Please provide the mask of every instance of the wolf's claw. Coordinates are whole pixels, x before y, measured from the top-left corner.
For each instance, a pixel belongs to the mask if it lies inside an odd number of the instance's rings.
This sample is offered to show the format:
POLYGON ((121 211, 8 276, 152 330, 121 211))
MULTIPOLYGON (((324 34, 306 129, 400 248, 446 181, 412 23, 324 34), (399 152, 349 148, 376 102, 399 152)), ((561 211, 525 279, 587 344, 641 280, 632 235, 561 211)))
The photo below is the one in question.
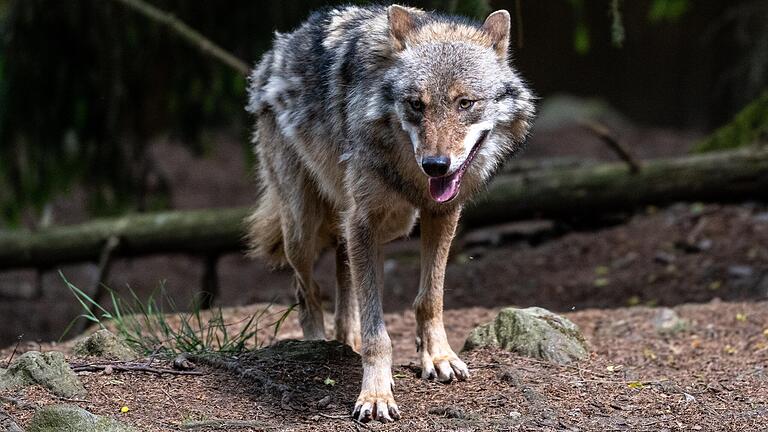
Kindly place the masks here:
POLYGON ((422 379, 430 380, 435 379, 442 382, 449 382, 455 380, 465 380, 469 378, 469 371, 467 365, 455 355, 452 351, 450 355, 433 356, 425 355, 422 359, 422 379))
POLYGON ((400 418, 399 410, 392 397, 382 395, 369 397, 365 397, 361 394, 356 404, 353 414, 353 418, 360 422, 365 423, 373 420, 377 420, 383 423, 391 422, 400 418))

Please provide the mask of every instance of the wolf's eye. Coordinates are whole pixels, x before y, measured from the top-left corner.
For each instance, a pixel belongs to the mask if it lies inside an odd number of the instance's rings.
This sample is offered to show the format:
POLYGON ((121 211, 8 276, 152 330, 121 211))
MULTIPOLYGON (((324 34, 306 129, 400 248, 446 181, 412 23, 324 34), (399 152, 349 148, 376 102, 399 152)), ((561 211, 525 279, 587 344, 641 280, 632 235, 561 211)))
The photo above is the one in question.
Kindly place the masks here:
POLYGON ((467 110, 473 107, 475 101, 469 99, 463 98, 461 99, 460 99, 458 103, 458 107, 462 110, 467 110))
POLYGON ((410 106, 413 110, 418 112, 422 111, 424 107, 423 103, 420 100, 416 99, 412 99, 414 100, 409 100, 408 102, 410 106))

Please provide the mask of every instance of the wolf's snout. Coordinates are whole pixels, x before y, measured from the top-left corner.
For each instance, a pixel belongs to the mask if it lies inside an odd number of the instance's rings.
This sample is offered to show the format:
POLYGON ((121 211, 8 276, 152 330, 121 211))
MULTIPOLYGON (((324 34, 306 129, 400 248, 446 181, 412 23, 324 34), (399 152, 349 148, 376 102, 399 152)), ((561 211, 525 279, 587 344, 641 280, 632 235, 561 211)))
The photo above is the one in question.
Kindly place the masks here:
POLYGON ((439 177, 444 175, 448 172, 450 165, 450 158, 447 156, 431 156, 427 157, 424 157, 422 161, 422 168, 426 174, 432 177, 439 177))

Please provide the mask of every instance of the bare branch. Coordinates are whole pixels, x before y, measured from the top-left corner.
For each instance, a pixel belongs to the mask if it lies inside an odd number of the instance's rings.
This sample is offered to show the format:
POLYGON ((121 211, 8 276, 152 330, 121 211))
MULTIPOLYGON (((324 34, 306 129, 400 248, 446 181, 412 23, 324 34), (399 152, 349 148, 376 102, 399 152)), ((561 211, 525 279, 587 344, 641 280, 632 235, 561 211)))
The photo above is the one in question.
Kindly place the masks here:
POLYGON ((73 365, 70 368, 75 372, 89 372, 104 371, 108 369, 115 372, 140 372, 157 374, 184 375, 204 375, 204 372, 192 371, 183 371, 171 369, 156 368, 141 364, 110 363, 112 364, 95 364, 73 365))
POLYGON ((609 148, 615 152, 618 157, 628 165, 632 173, 638 173, 641 169, 641 164, 635 158, 622 142, 617 139, 606 126, 600 123, 589 121, 581 122, 582 127, 597 135, 609 148))
POLYGON ((247 64, 215 43, 187 25, 172 14, 159 9, 143 0, 114 0, 126 6, 152 20, 164 26, 172 31, 205 54, 219 61, 245 76, 247 75, 250 69, 247 64))

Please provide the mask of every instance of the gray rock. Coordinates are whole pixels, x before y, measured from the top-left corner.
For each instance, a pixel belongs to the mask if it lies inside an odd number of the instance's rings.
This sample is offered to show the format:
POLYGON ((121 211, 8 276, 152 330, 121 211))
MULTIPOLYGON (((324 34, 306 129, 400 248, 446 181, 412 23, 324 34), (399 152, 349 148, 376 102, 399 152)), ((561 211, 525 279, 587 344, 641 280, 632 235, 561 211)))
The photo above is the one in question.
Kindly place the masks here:
POLYGON ((43 353, 31 351, 21 355, 11 363, 8 369, 0 369, 0 389, 14 389, 36 384, 43 386, 58 396, 68 398, 83 397, 86 393, 85 389, 60 352, 49 352, 43 353))
POLYGON ((755 292, 759 298, 768 298, 768 271, 762 277, 755 287, 755 292))
POLYGON ((728 273, 731 277, 743 279, 752 277, 754 273, 753 267, 745 265, 734 265, 728 267, 728 273))
POLYGON ((762 212, 755 215, 754 218, 755 221, 761 223, 768 223, 768 212, 762 212))
POLYGON ((689 322, 681 317, 672 309, 664 307, 665 308, 659 308, 654 317, 653 322, 656 331, 662 334, 674 334, 689 328, 689 322))
POLYGON ((546 360, 562 364, 584 359, 588 356, 588 347, 585 340, 576 325, 566 318, 542 308, 532 307, 527 309, 507 308, 501 310, 493 322, 479 326, 472 330, 464 345, 464 351, 482 347, 498 347, 527 356, 546 360))
POLYGON ((126 361, 135 359, 139 357, 136 352, 132 349, 122 340, 106 329, 103 329, 96 332, 77 343, 74 349, 75 354, 83 356, 92 356, 120 360, 126 361))
POLYGON ((55 405, 42 408, 37 411, 33 417, 26 432, 135 432, 137 430, 110 418, 98 416, 78 407, 70 405, 55 405))

